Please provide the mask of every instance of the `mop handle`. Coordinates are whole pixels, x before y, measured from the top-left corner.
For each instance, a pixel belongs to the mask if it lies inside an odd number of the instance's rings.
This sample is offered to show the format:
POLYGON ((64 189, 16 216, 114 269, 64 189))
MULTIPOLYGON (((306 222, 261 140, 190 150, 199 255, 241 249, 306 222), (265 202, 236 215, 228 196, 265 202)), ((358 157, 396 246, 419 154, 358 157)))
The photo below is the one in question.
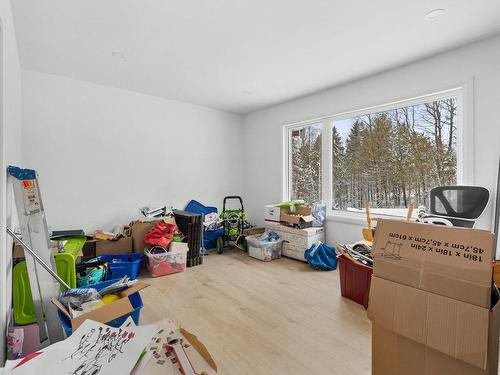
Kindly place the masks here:
POLYGON ((69 285, 56 274, 37 254, 18 236, 9 228, 7 226, 6 230, 7 234, 8 234, 23 247, 23 249, 27 251, 47 272, 67 290, 71 289, 69 285))

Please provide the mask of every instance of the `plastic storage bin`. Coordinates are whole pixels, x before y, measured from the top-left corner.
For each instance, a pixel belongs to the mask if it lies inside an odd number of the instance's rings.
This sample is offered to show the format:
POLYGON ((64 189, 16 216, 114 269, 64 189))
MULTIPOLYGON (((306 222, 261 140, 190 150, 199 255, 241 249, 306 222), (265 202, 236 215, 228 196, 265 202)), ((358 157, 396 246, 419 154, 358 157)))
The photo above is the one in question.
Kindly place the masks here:
MULTIPOLYGON (((36 323, 35 309, 33 303, 31 288, 29 282, 29 277, 27 269, 26 261, 22 261, 14 266, 12 279, 13 297, 13 313, 15 322, 20 325, 24 325, 36 323)), ((56 253, 54 258, 58 275, 72 288, 76 287, 76 281, 75 260, 74 256, 68 253, 56 253)), ((61 286, 61 291, 63 290, 61 286)))
POLYGON ((162 276, 184 271, 186 267, 188 248, 187 243, 178 243, 174 242, 170 244, 169 251, 161 248, 154 248, 145 252, 147 259, 147 266, 151 276, 154 277, 162 276))
POLYGON ((103 261, 108 263, 108 269, 106 277, 107 280, 115 279, 125 277, 123 276, 128 276, 131 280, 136 279, 140 271, 141 265, 144 255, 140 253, 131 253, 129 254, 105 255, 97 257, 98 261, 103 261))
POLYGON ((264 261, 270 261, 281 257, 282 248, 283 244, 283 240, 273 241, 275 242, 269 242, 261 241, 260 238, 263 235, 257 235, 253 236, 247 236, 246 238, 248 251, 248 255, 254 258, 264 261))
POLYGON ((366 308, 368 307, 368 299, 373 268, 352 261, 342 254, 338 256, 338 262, 342 296, 362 305, 366 308))
MULTIPOLYGON (((130 315, 137 326, 140 322, 140 313, 143 306, 142 299, 138 291, 128 297, 132 306, 134 310, 131 312, 111 321, 104 323, 110 326, 117 328, 121 326, 130 315)), ((64 331, 68 337, 72 334, 72 328, 71 323, 68 317, 63 314, 59 309, 58 311, 58 315, 64 331)), ((94 288, 98 291, 116 282, 118 280, 109 280, 86 287, 84 288, 94 288)))

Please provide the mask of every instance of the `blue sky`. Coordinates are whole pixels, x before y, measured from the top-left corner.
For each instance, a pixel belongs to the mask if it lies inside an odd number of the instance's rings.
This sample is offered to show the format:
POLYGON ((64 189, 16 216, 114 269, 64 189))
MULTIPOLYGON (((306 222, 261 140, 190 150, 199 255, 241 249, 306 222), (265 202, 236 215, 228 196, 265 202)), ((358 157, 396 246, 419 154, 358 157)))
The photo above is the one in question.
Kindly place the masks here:
POLYGON ((351 128, 354 123, 356 118, 351 118, 347 119, 335 121, 334 120, 334 124, 342 139, 344 145, 349 135, 350 131, 351 128))

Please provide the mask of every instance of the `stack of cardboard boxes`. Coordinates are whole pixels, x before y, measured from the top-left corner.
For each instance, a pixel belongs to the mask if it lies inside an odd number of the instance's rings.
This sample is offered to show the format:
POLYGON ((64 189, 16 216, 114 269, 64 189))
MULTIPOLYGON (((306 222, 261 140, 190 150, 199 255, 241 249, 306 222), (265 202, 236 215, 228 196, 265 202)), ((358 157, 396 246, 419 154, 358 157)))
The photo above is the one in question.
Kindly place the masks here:
POLYGON ((372 374, 377 375, 439 375, 443 374, 464 375, 496 374, 498 362, 499 321, 498 299, 492 285, 494 235, 487 231, 384 220, 378 223, 373 251, 374 259, 374 272, 371 286, 368 315, 372 322, 372 374))
POLYGON ((314 220, 312 215, 311 208, 303 206, 297 207, 296 212, 292 214, 288 208, 282 208, 269 205, 264 206, 264 216, 266 224, 266 229, 276 232, 284 242, 282 250, 282 255, 306 262, 304 256, 305 250, 309 248, 318 241, 325 242, 325 233, 323 227, 312 227, 314 220))

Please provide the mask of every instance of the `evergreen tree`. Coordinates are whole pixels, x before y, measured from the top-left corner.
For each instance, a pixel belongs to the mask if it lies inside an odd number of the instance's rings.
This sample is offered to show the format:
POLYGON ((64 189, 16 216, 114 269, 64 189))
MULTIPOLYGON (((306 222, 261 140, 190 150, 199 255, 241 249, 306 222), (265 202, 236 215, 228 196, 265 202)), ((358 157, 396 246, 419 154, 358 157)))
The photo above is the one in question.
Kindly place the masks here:
POLYGON ((345 174, 345 150, 341 136, 336 127, 334 125, 332 128, 332 179, 333 195, 334 199, 333 206, 336 210, 345 207, 346 202, 347 186, 348 186, 345 174))
MULTIPOLYGON (((353 118, 347 139, 343 140, 337 126, 332 126, 332 171, 333 209, 363 208, 364 200, 369 200, 371 207, 384 208, 404 208, 412 204, 418 205, 428 204, 427 199, 430 189, 440 185, 452 185, 456 183, 457 158, 456 153, 456 117, 457 113, 456 98, 449 98, 428 103, 353 118)), ((311 204, 321 199, 321 125, 313 125, 293 130, 291 139, 292 163, 292 199, 302 199, 311 204)))

